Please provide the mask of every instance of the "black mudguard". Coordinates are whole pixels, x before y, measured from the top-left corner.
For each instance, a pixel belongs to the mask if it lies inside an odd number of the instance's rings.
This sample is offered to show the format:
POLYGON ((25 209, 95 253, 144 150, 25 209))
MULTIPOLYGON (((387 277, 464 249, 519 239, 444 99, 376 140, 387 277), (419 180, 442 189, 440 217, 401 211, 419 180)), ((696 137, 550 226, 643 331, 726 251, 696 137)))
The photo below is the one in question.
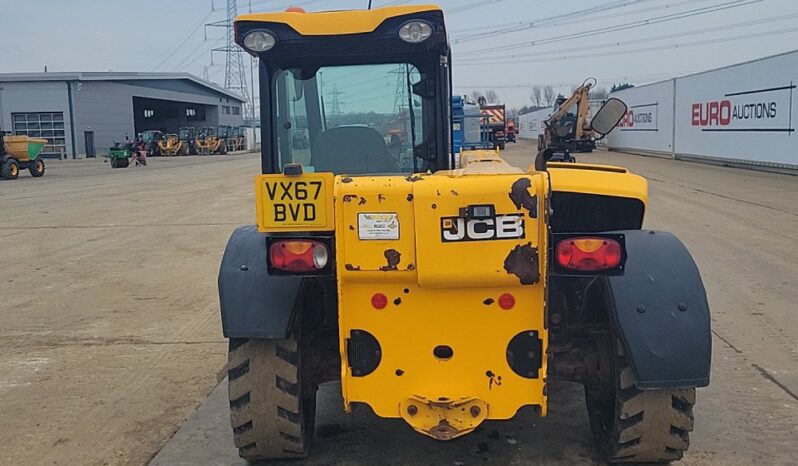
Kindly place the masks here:
POLYGON ((705 386, 709 384, 711 352, 710 312, 705 290, 697 267, 686 247, 673 235, 666 232, 643 230, 626 230, 612 233, 622 233, 625 237, 627 257, 623 274, 608 277, 609 290, 612 302, 611 311, 636 380, 639 389, 656 389, 705 386))
POLYGON ((282 339, 287 337, 290 330, 297 298, 302 281, 302 277, 268 275, 267 263, 266 235, 257 231, 257 227, 252 225, 238 227, 229 239, 221 264, 218 280, 221 314, 224 336, 228 338, 249 338, 282 339))

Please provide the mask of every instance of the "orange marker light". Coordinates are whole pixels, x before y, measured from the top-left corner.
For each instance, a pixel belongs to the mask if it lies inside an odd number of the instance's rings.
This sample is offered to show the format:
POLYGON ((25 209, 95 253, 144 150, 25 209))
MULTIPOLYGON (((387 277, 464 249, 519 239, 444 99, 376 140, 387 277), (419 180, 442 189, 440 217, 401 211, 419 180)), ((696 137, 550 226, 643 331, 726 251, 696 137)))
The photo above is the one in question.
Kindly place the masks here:
POLYGON ((277 241, 272 244, 269 251, 270 264, 275 268, 291 272, 311 272, 323 269, 327 265, 329 258, 329 254, 326 245, 318 241, 306 240, 287 240, 283 241, 277 241))

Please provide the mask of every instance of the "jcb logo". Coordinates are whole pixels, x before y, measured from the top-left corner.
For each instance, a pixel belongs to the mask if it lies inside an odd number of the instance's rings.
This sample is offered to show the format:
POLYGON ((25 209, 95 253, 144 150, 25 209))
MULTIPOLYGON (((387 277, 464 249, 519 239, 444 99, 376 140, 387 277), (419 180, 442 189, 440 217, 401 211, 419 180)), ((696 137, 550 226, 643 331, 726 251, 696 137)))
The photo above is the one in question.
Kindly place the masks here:
POLYGON ((511 214, 509 215, 498 215, 492 218, 482 218, 468 219, 460 217, 445 217, 441 218, 442 241, 447 242, 489 240, 516 239, 524 237, 524 220, 521 214, 511 214))

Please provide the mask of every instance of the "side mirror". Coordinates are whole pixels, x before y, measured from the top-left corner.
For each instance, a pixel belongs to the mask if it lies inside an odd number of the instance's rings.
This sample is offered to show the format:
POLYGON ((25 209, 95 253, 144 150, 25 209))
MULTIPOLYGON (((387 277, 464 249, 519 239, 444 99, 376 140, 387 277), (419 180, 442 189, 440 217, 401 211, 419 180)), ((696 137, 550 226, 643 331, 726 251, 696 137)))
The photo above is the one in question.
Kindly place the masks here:
POLYGON ((613 97, 607 100, 604 104, 598 111, 591 121, 591 129, 603 137, 610 132, 616 127, 627 111, 627 105, 619 99, 613 97))

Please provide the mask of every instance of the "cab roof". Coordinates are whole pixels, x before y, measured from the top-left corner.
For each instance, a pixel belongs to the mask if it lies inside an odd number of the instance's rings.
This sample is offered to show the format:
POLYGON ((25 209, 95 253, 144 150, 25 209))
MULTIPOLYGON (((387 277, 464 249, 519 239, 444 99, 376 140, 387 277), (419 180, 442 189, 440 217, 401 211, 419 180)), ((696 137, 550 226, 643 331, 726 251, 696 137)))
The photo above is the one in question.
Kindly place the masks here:
POLYGON ((351 10, 312 12, 306 13, 298 12, 257 13, 240 15, 235 22, 263 22, 284 24, 293 29, 299 34, 309 36, 361 34, 373 32, 384 22, 388 19, 423 12, 442 11, 437 5, 428 4, 424 5, 391 6, 365 10, 351 10))

